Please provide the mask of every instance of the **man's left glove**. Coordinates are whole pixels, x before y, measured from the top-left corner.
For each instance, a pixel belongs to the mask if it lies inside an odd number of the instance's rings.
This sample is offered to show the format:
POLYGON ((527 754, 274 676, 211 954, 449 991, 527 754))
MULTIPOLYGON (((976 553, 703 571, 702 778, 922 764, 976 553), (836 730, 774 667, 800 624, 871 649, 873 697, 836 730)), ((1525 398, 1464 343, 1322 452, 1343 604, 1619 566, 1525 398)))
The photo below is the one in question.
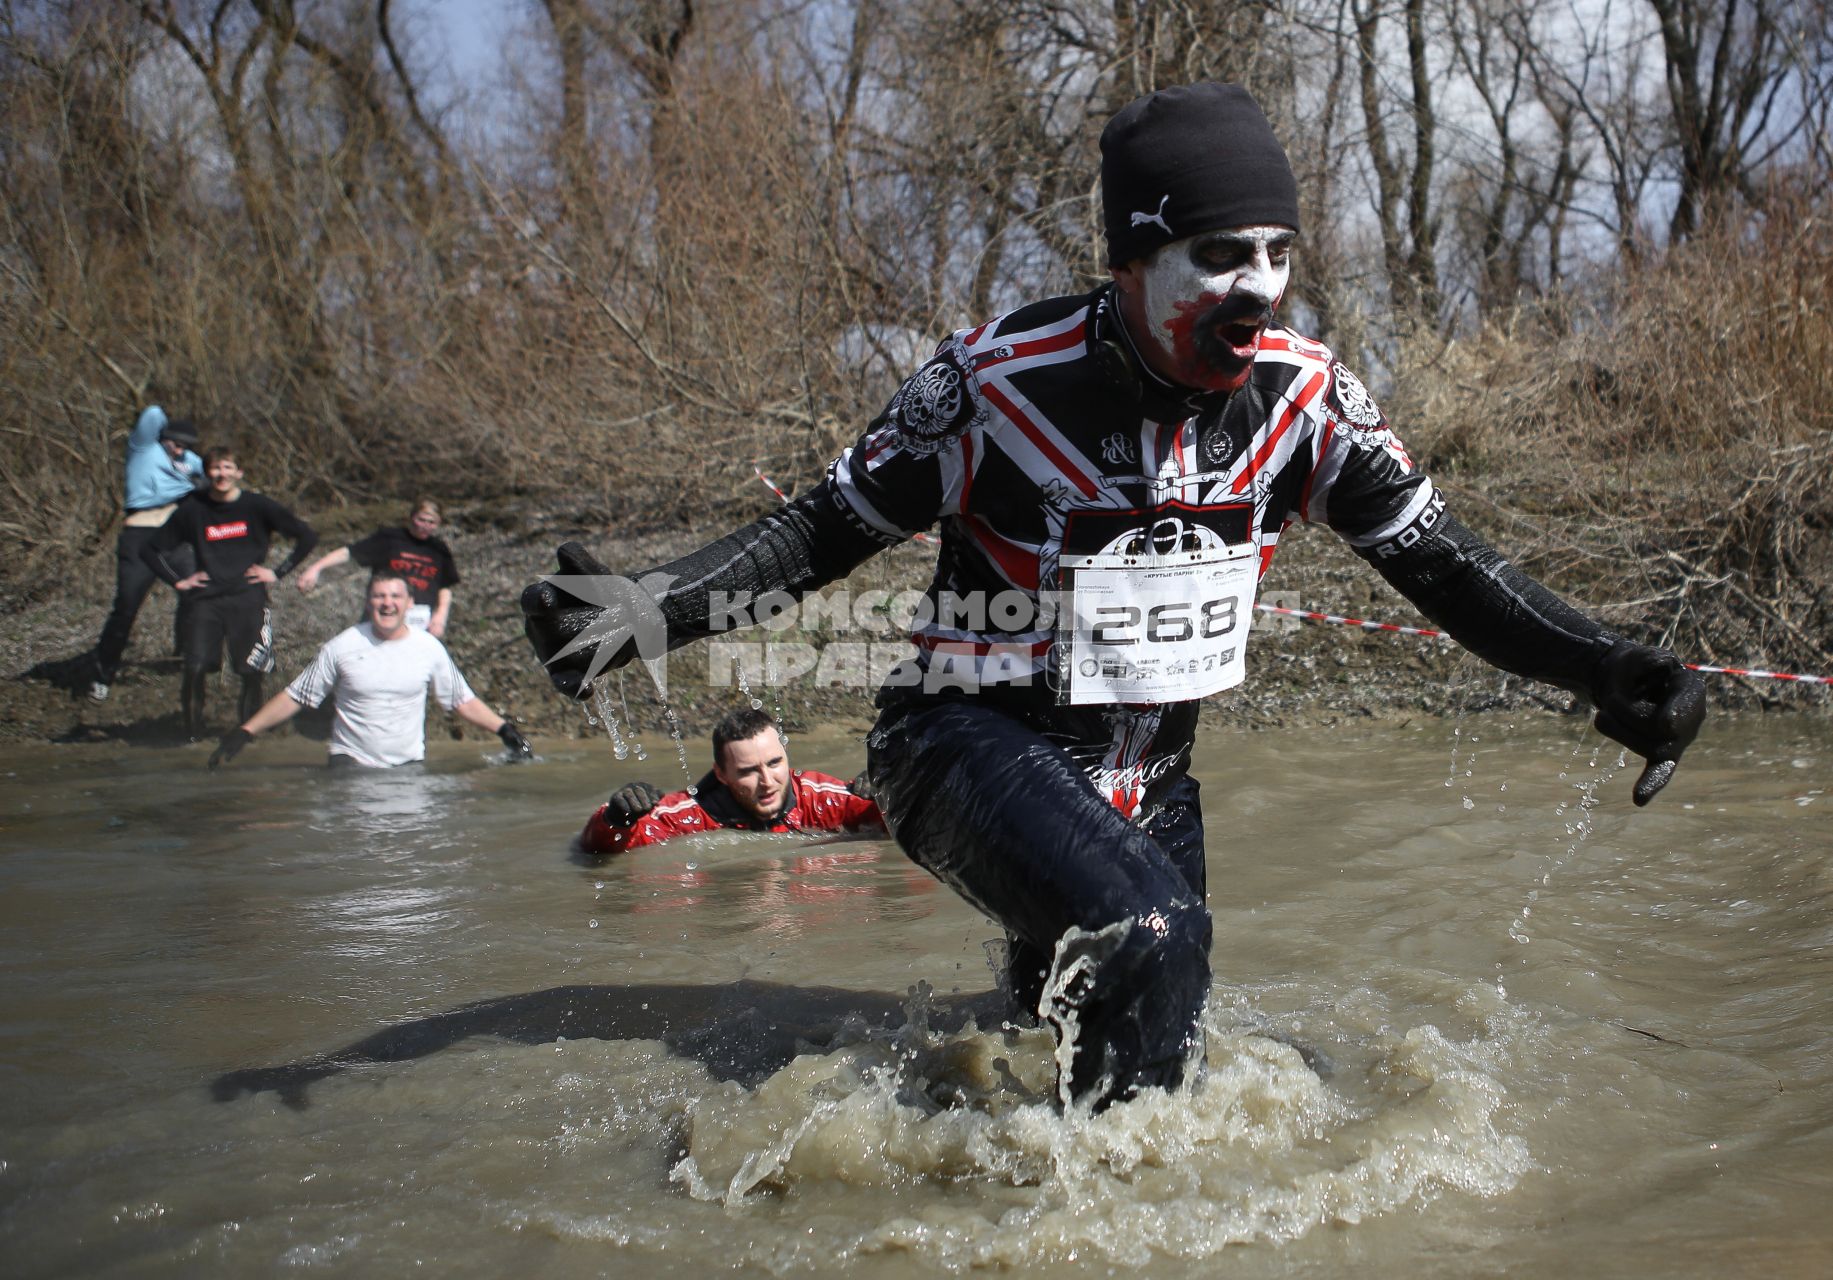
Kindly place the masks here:
POLYGON ((514 724, 506 719, 496 732, 509 754, 511 760, 523 760, 531 758, 534 754, 532 748, 514 724))
POLYGON ((253 740, 254 735, 238 726, 222 737, 206 763, 211 771, 231 760, 253 740))
POLYGON ((1637 806, 1646 806, 1671 778, 1682 754, 1695 738, 1705 715, 1705 682, 1669 651, 1618 639, 1600 661, 1591 681, 1597 730, 1645 758, 1646 764, 1635 785, 1632 798, 1637 806))
POLYGON ((613 827, 628 828, 639 821, 660 803, 661 794, 654 786, 643 781, 636 781, 621 788, 610 796, 604 810, 605 821, 613 827))

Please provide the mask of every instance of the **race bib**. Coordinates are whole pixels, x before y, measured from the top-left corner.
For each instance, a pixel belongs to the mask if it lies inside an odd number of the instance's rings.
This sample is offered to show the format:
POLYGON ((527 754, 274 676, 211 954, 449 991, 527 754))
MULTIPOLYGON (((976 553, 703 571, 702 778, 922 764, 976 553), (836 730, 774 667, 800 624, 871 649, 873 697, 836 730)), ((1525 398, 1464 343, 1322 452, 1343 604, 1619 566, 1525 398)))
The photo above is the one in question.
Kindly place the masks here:
POLYGON ((406 613, 405 620, 408 626, 421 630, 427 630, 430 626, 432 611, 431 605, 415 604, 410 606, 406 613))
POLYGON ((1059 615, 1058 650, 1066 654, 1059 700, 1075 705, 1188 701, 1234 687, 1245 679, 1245 650, 1258 576, 1258 559, 1252 544, 1151 555, 1104 554, 1062 558, 1070 606, 1059 615))

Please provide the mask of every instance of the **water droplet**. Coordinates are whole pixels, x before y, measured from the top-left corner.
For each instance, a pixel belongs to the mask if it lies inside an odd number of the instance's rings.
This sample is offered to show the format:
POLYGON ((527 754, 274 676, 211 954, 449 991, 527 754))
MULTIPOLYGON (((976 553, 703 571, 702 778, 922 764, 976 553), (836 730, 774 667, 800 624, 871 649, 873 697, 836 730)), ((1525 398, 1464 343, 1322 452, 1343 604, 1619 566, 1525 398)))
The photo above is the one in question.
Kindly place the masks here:
POLYGON ((596 929, 600 927, 600 920, 594 918, 589 921, 589 928, 596 929))
MULTIPOLYGON (((611 707, 609 693, 602 682, 594 691, 594 699, 612 744, 615 759, 622 760, 628 757, 628 749, 620 733, 616 717, 611 707)), ((589 724, 597 725, 598 721, 588 711, 586 717, 589 724)))

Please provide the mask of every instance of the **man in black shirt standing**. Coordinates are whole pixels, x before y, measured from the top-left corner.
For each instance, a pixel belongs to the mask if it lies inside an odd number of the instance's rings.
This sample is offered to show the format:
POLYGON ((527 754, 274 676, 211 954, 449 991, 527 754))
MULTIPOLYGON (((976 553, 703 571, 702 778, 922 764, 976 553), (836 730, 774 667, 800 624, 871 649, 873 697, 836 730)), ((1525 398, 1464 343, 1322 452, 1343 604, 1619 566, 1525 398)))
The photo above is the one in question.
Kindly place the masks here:
POLYGON ((191 604, 185 646, 181 704, 187 736, 194 741, 202 737, 206 676, 220 670, 225 643, 241 683, 239 717, 245 721, 263 704, 263 676, 275 666, 267 586, 291 571, 317 545, 316 531, 267 495, 242 490, 243 472, 232 449, 214 447, 204 457, 208 489, 184 501, 143 552, 147 564, 191 604), (288 556, 272 570, 264 564, 275 532, 293 540, 288 556), (171 555, 187 544, 194 551, 199 569, 181 577, 171 555))

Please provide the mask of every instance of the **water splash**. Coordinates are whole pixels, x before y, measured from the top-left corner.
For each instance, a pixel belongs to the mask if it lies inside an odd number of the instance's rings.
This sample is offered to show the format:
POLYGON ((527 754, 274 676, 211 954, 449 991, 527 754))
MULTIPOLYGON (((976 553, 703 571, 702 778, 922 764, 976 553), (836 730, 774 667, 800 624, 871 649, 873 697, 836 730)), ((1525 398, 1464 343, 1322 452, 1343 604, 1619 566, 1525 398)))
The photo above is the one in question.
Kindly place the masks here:
POLYGON ((631 748, 637 761, 642 762, 647 760, 647 751, 635 732, 634 721, 629 712, 624 683, 624 671, 620 669, 617 674, 617 684, 619 701, 625 723, 631 726, 631 748))
POLYGON ((668 700, 658 690, 658 699, 664 714, 682 773, 689 781, 689 793, 693 793, 696 789, 693 785, 694 777, 689 763, 683 728, 679 719, 668 700))
POLYGON ((1507 936, 1516 943, 1526 945, 1532 941, 1528 925, 1543 888, 1550 886, 1553 879, 1575 856, 1594 831, 1592 812, 1598 804, 1598 793, 1627 763, 1627 751, 1620 750, 1614 762, 1600 771, 1599 766, 1605 747, 1601 742, 1593 746, 1585 763, 1585 770, 1574 780, 1570 761, 1576 761, 1585 747, 1582 742, 1574 745, 1567 768, 1561 769, 1557 777, 1577 792, 1576 797, 1563 799, 1555 806, 1554 817, 1561 819, 1561 834, 1554 839, 1564 841, 1564 848, 1550 858, 1539 879, 1539 887, 1529 889, 1524 904, 1508 927, 1507 936))
POLYGON ((1463 712, 1460 706, 1457 720, 1453 726, 1449 771, 1444 786, 1450 788, 1458 785, 1461 777, 1463 789, 1460 795, 1460 806, 1468 812, 1476 807, 1469 790, 1477 757, 1477 745, 1481 738, 1474 731, 1469 735, 1467 751, 1461 750, 1465 745, 1462 722, 1463 712))
MULTIPOLYGON (((603 721, 612 745, 614 757, 621 761, 627 758, 629 750, 619 730, 617 717, 612 708, 609 693, 603 681, 594 687, 593 700, 603 721)), ((596 723, 589 710, 586 715, 588 724, 596 723)))
POLYGON ((1151 1089, 1096 1116, 1063 1106, 1055 1088, 1056 1046, 1044 1027, 935 1031, 927 1015, 927 991, 912 991, 909 1024, 895 1031, 856 1025, 830 1051, 804 1054, 751 1091, 733 1083, 714 1085, 687 1104, 683 1154, 669 1176, 690 1195, 742 1213, 761 1196, 867 1188, 898 1192, 924 1182, 950 1186, 948 1196, 908 1196, 904 1215, 863 1227, 843 1250, 852 1254, 913 1253, 948 1268, 1023 1268, 1084 1258, 1138 1266, 1159 1257, 1210 1258, 1236 1242, 1287 1242, 1327 1225, 1349 1225, 1448 1193, 1493 1197, 1509 1192, 1533 1164, 1524 1141, 1496 1126, 1506 1098, 1496 1060, 1507 1046, 1456 1042, 1431 1026, 1381 1030, 1372 1047, 1371 1079, 1393 1083, 1353 1103, 1319 1078, 1295 1046, 1206 1017, 1207 1051, 1190 1084, 1174 1092, 1151 1089))
POLYGON ((762 700, 754 694, 749 683, 746 665, 742 660, 734 664, 735 682, 740 693, 747 701, 752 710, 762 709, 762 700))

